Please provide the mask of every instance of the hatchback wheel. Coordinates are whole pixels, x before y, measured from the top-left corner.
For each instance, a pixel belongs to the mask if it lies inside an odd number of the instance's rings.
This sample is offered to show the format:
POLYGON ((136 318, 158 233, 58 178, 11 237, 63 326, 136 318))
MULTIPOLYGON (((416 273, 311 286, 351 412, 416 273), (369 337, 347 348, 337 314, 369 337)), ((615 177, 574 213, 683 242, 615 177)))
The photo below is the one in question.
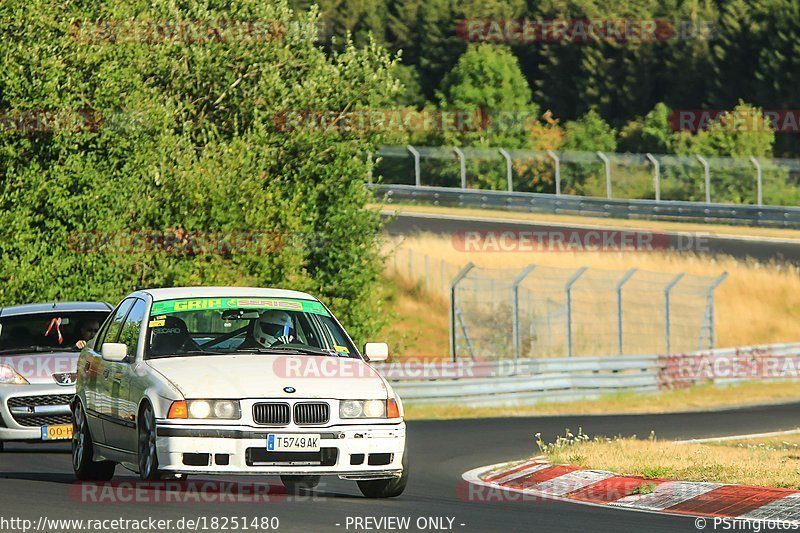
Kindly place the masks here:
POLYGON ((113 477, 116 464, 110 461, 93 462, 93 444, 86 417, 82 404, 78 403, 75 408, 73 416, 72 456, 73 468, 76 476, 79 480, 108 481, 113 477))

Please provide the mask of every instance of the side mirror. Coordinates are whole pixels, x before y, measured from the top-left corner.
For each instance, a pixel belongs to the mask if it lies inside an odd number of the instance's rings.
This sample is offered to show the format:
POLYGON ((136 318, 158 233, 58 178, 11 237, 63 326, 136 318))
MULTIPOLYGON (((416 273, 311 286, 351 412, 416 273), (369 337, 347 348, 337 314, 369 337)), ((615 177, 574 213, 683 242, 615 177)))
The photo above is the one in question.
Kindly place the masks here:
POLYGON ((102 359, 107 361, 116 362, 120 362, 126 359, 127 355, 127 345, 122 343, 103 343, 101 350, 102 359))
POLYGON ((384 361, 388 359, 389 352, 388 351, 388 345, 385 343, 376 343, 372 342, 370 343, 366 343, 364 347, 364 354, 369 361, 384 361))

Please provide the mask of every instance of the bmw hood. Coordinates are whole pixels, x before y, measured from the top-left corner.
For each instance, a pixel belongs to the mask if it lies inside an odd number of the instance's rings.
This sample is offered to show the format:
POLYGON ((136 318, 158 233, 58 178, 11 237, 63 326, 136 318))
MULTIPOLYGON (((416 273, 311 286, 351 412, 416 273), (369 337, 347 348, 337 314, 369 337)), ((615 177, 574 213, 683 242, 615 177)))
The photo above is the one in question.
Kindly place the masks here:
POLYGON ((257 354, 232 354, 228 355, 170 357, 147 360, 147 364, 175 385, 186 399, 307 398, 322 399, 384 399, 388 397, 387 388, 383 380, 371 366, 359 359, 328 356, 292 356, 257 354), (292 389, 296 392, 285 392, 292 389))

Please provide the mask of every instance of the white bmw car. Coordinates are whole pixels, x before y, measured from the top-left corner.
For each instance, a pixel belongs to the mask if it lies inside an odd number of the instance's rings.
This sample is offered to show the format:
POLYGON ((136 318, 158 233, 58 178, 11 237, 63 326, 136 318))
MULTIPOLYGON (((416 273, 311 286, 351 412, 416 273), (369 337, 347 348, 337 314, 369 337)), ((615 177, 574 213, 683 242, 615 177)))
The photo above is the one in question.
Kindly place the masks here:
POLYGON ((195 474, 231 474, 278 475, 290 491, 315 487, 323 474, 356 481, 366 497, 393 497, 402 494, 408 478, 405 426, 400 398, 368 362, 387 359, 388 349, 384 343, 367 343, 363 356, 328 308, 309 294, 286 290, 230 287, 197 287, 144 290, 131 294, 120 303, 100 329, 95 341, 82 351, 78 364, 77 394, 71 406, 73 415, 73 466, 78 479, 108 480, 118 464, 139 473, 142 479, 151 480, 195 474))

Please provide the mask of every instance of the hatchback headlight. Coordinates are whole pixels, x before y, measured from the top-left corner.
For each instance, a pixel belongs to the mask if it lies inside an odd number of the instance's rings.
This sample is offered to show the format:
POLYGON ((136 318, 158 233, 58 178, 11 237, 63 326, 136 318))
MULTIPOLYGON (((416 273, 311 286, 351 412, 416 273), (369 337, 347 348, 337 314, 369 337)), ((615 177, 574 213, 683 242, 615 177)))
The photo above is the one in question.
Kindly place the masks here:
POLYGON ((233 400, 187 400, 187 406, 188 418, 193 419, 237 419, 241 418, 240 402, 233 400))
POLYGON ((365 418, 386 418, 386 400, 345 400, 340 403, 340 418, 344 419, 365 418))
POLYGON ((0 384, 15 384, 20 385, 25 384, 29 384, 29 382, 15 370, 12 366, 4 364, 0 364, 0 384))

